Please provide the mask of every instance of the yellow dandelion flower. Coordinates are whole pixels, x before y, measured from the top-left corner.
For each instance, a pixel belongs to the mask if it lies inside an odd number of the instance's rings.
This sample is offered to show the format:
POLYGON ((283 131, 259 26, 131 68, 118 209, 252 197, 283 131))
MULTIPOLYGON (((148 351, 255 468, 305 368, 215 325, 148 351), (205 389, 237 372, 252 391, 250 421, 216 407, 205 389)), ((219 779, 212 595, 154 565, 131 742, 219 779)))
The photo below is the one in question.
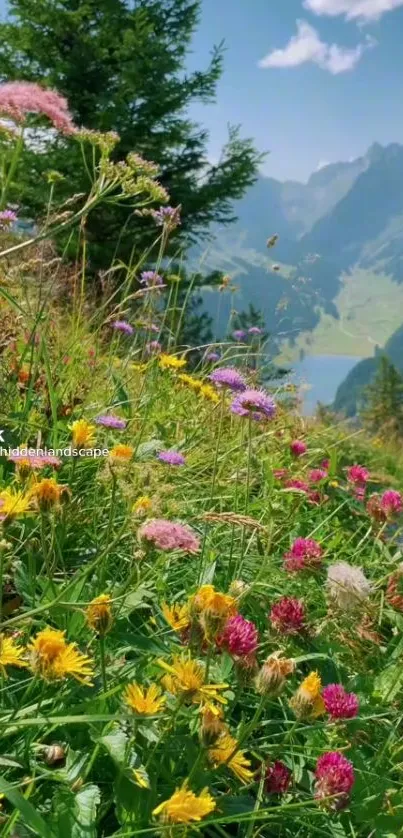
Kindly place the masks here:
POLYGON ((102 637, 111 629, 113 619, 112 616, 111 604, 112 600, 108 594, 101 594, 101 595, 93 599, 89 604, 85 611, 87 622, 90 627, 102 637))
POLYGON ((194 377, 187 374, 179 374, 178 379, 184 384, 188 386, 188 387, 196 392, 200 391, 200 390, 203 385, 202 381, 194 377))
POLYGON ((203 789, 198 796, 184 785, 181 789, 177 789, 170 798, 162 803, 153 810, 153 815, 160 816, 163 821, 167 823, 178 824, 188 824, 192 822, 198 822, 216 809, 216 803, 209 793, 207 788, 203 789))
POLYGON ((148 367, 148 363, 132 362, 130 364, 130 369, 137 372, 142 373, 146 371, 148 367))
POLYGON ((134 451, 132 446, 121 443, 116 445, 110 450, 109 455, 111 459, 117 462, 121 462, 130 461, 133 455, 134 451))
POLYGON ((200 388, 200 393, 203 397, 212 402, 216 404, 220 402, 220 397, 214 389, 212 385, 207 384, 203 384, 200 388))
POLYGON ((226 764, 229 768, 241 782, 246 783, 253 779, 254 773, 250 769, 251 761, 247 759, 243 750, 237 750, 238 746, 237 740, 230 735, 226 730, 212 749, 211 747, 208 752, 210 760, 216 767, 220 765, 226 764))
POLYGON ((60 485, 54 478, 44 478, 37 482, 36 482, 31 490, 32 495, 42 509, 47 509, 60 503, 61 498, 69 492, 68 487, 64 485, 60 485))
POLYGON ((11 520, 20 515, 22 515, 29 510, 31 503, 31 498, 30 494, 25 494, 22 491, 14 490, 10 488, 0 492, 0 521, 11 520))
POLYGON ((16 644, 15 643, 12 637, 8 637, 3 634, 0 634, 0 671, 3 677, 7 677, 6 668, 8 666, 25 667, 28 665, 22 658, 25 650, 16 644))
POLYGON ((137 515, 146 515, 152 508, 152 499, 148 496, 140 496, 135 502, 133 506, 132 511, 137 515))
POLYGON ((141 715, 154 715, 162 711, 166 698, 161 695, 161 691, 157 685, 153 684, 146 688, 141 686, 136 683, 132 683, 127 686, 123 699, 125 703, 129 706, 137 713, 141 715))
POLYGON ((228 618, 237 614, 237 603, 234 597, 217 591, 213 585, 202 585, 191 600, 192 607, 198 612, 205 612, 213 617, 228 618))
POLYGON ((223 704, 227 703, 226 699, 219 693, 228 688, 228 684, 223 683, 209 685, 205 684, 205 669, 201 663, 192 659, 189 656, 183 655, 181 656, 175 656, 171 665, 160 659, 157 661, 158 665, 168 673, 163 679, 163 683, 166 689, 175 696, 183 696, 185 700, 195 703, 216 701, 223 704))
POLYGON ((211 703, 208 703, 200 708, 201 720, 199 731, 199 736, 200 740, 205 747, 212 747, 223 733, 226 729, 223 719, 224 717, 222 709, 211 703))
POLYGON ((91 659, 77 650, 75 643, 66 643, 65 632, 49 628, 45 628, 36 635, 28 646, 30 654, 30 666, 34 673, 49 681, 58 680, 70 675, 82 683, 90 684, 90 679, 93 674, 92 663, 91 659))
POLYGON ((166 621, 174 631, 179 632, 187 628, 190 624, 189 607, 187 603, 183 604, 175 603, 170 606, 166 603, 162 603, 161 608, 164 617, 166 621))
POLYGON ((297 718, 304 719, 314 719, 321 715, 325 712, 325 707, 321 692, 322 685, 320 675, 316 672, 311 672, 303 681, 295 694, 291 700, 290 704, 297 718))
POLYGON ((79 419, 72 423, 70 429, 72 432, 72 437, 73 445, 82 448, 90 448, 95 439, 96 426, 88 422, 84 419, 79 419))
POLYGON ((183 358, 179 358, 176 356, 164 353, 159 356, 159 367, 164 370, 167 369, 171 369, 175 370, 180 369, 186 366, 187 361, 183 358))

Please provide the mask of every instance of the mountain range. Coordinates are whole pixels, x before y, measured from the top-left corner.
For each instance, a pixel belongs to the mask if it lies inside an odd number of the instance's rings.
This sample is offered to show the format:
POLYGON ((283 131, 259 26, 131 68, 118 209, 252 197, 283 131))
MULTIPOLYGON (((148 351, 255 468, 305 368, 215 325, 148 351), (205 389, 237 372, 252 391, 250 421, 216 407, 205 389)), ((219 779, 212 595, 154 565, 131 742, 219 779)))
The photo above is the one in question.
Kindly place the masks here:
MULTIPOLYGON (((214 316, 217 338, 227 332, 231 310, 246 310, 250 302, 262 311, 273 340, 273 352, 285 346, 298 346, 299 335, 311 335, 326 314, 339 321, 343 313, 338 308, 338 297, 348 278, 352 288, 356 271, 360 271, 362 301, 358 300, 354 318, 366 307, 365 270, 381 285, 387 278, 392 289, 403 282, 403 146, 397 143, 383 146, 375 142, 363 156, 351 161, 330 164, 313 173, 306 183, 278 180, 260 175, 256 183, 233 208, 238 220, 230 227, 214 229, 214 238, 202 255, 204 269, 217 268, 230 275, 236 289, 232 295, 222 295, 217 315, 216 292, 206 291, 204 297, 205 307, 214 316), (268 250, 265 242, 273 233, 279 236, 277 247, 268 250)), ((392 302, 393 315, 389 333, 387 322, 381 332, 388 337, 403 321, 403 308, 400 322, 395 321, 399 316, 392 302)), ((376 341, 369 336, 368 354, 375 352, 376 341)), ((358 325, 365 332, 365 314, 358 325)))

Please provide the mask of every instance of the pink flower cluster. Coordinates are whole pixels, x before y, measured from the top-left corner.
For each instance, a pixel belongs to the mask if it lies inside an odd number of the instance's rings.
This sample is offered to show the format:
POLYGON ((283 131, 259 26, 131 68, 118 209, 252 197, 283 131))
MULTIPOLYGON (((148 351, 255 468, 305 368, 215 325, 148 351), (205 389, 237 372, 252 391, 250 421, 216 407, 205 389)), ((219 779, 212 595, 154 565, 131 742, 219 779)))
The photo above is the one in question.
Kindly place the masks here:
POLYGON ((307 446, 303 441, 299 440, 293 440, 290 445, 290 448, 291 452, 295 457, 299 457, 306 453, 307 449, 307 446))
POLYGON ((322 500, 320 492, 312 490, 308 484, 304 481, 300 479, 290 479, 285 482, 285 487, 291 489, 295 489, 304 492, 311 503, 318 505, 322 500))
POLYGON ((319 566, 323 553, 321 546, 313 539, 299 537, 293 543, 290 551, 284 555, 285 569, 289 572, 293 572, 300 571, 305 569, 319 566))
POLYGON ((315 798, 323 803, 326 808, 337 811, 343 809, 348 804, 351 791, 355 780, 354 769, 352 763, 348 760, 339 752, 334 751, 325 753, 317 761, 315 773, 315 798), (336 799, 330 800, 325 799, 337 796, 336 799))
POLYGON ((265 789, 268 794, 284 794, 287 790, 290 784, 291 778, 291 770, 281 761, 275 761, 267 766, 265 782, 265 789))
POLYGON ((359 700, 355 693, 350 693, 346 692, 343 686, 339 684, 329 684, 322 690, 322 695, 326 710, 333 719, 343 719, 352 718, 357 715, 359 708, 359 700))
POLYGON ((191 528, 186 525, 162 519, 154 519, 144 523, 139 530, 139 537, 152 544, 158 549, 166 551, 180 550, 189 553, 197 553, 200 547, 200 542, 191 528))
POLYGON ((217 639, 217 643, 220 647, 224 647, 230 654, 239 657, 251 656, 256 650, 258 643, 258 632, 254 623, 246 619, 241 615, 238 614, 229 618, 222 633, 217 639))
POLYGON ((304 630, 305 626, 305 611, 303 603, 296 598, 284 596, 273 605, 270 612, 269 618, 272 625, 280 634, 291 635, 296 634, 304 630))
POLYGON ((56 129, 65 134, 73 134, 77 130, 69 113, 67 100, 55 90, 46 89, 35 83, 22 81, 5 82, 0 85, 0 113, 7 115, 19 123, 24 122, 27 114, 32 113, 37 113, 47 116, 56 129))
POLYGON ((380 504, 382 509, 385 513, 387 517, 392 517, 397 514, 400 514, 403 510, 403 500, 401 495, 398 491, 390 489, 385 491, 382 495, 380 500, 380 504))

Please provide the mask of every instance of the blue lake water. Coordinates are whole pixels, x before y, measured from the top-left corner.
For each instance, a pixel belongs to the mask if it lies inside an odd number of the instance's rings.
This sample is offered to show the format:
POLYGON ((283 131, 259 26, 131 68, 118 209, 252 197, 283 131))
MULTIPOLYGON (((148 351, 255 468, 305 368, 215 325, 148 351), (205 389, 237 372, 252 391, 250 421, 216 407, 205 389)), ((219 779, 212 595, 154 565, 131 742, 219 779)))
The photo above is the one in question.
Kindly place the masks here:
POLYGON ((334 398, 338 387, 352 368, 359 362, 360 358, 356 357, 337 355, 306 356, 303 361, 295 363, 293 367, 295 371, 292 380, 304 386, 301 395, 303 399, 303 411, 307 416, 314 413, 318 401, 324 404, 330 404, 334 398))

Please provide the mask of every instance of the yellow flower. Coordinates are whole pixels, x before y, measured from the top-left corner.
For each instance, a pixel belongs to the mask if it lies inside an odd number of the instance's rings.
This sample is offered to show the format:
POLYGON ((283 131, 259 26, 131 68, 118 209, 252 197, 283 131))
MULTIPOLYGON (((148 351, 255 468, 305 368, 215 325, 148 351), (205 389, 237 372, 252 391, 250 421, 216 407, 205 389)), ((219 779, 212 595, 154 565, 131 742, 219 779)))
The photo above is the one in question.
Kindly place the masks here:
POLYGON ((246 758, 244 750, 237 750, 238 746, 237 740, 231 736, 227 729, 219 739, 215 746, 208 751, 209 757, 215 766, 227 764, 229 769, 236 775, 241 782, 246 783, 253 779, 254 773, 250 769, 251 762, 246 758))
POLYGON ((174 603, 174 604, 170 606, 164 602, 161 606, 162 612, 166 621, 174 631, 180 632, 185 629, 190 625, 189 608, 187 603, 183 604, 174 603))
POLYGON ((225 704, 228 702, 220 695, 220 691, 227 689, 228 685, 224 683, 208 685, 204 683, 205 675, 205 671, 202 664, 192 659, 188 656, 174 656, 172 665, 167 664, 164 660, 159 659, 156 663, 168 673, 164 678, 163 683, 166 689, 175 696, 183 696, 185 700, 195 703, 215 701, 225 704))
POLYGON ((157 685, 153 684, 147 688, 142 687, 136 683, 128 685, 124 694, 124 701, 129 706, 137 713, 143 715, 155 715, 161 711, 165 702, 165 697, 161 696, 161 692, 157 685))
POLYGON ((169 823, 181 823, 188 824, 192 822, 198 822, 203 818, 215 810, 216 804, 213 798, 208 792, 207 788, 203 789, 198 796, 188 789, 185 784, 181 789, 177 789, 169 799, 162 803, 153 810, 153 815, 161 815, 164 822, 169 823))
POLYGON ((99 635, 102 637, 110 630, 112 623, 111 599, 109 595, 105 594, 101 594, 90 602, 85 612, 88 625, 99 635))
POLYGON ((0 671, 3 677, 7 677, 6 668, 8 666, 26 667, 27 663, 21 658, 24 653, 24 649, 15 644, 13 639, 2 634, 0 634, 0 671))
POLYGON ((30 657, 30 666, 35 673, 50 681, 62 679, 69 674, 82 683, 90 684, 90 679, 93 673, 91 659, 77 650, 75 643, 67 643, 65 639, 65 632, 49 628, 45 628, 38 633, 29 645, 30 657))
POLYGON ((53 478, 44 478, 35 483, 31 491, 32 495, 41 508, 49 508, 52 506, 59 504, 61 497, 69 491, 67 486, 61 485, 53 478))
POLYGON ((281 652, 275 652, 269 656, 263 664, 255 680, 255 685, 258 692, 263 695, 267 695, 276 696, 280 694, 286 682, 286 678, 295 671, 295 662, 291 659, 284 658, 281 652))
POLYGON ((128 461, 132 458, 134 451, 133 447, 122 443, 116 445, 110 450, 109 455, 111 459, 118 461, 128 461))
POLYGON ((22 491, 14 490, 10 488, 0 492, 0 520, 11 520, 18 516, 24 514, 29 509, 31 502, 31 496, 28 494, 24 494, 22 491))
POLYGON ((212 385, 208 384, 203 384, 200 388, 200 393, 203 397, 212 402, 217 404, 220 400, 220 397, 214 389, 212 385))
POLYGON ((179 358, 173 355, 170 355, 165 353, 161 353, 159 357, 159 367, 162 369, 174 369, 172 370, 180 369, 186 366, 187 360, 179 358))
POLYGON ((142 373, 146 371, 148 367, 148 363, 132 362, 130 364, 130 369, 137 372, 142 373))
POLYGON ((133 506, 133 512, 137 515, 144 515, 152 509, 152 501, 150 497, 146 496, 140 496, 136 501, 133 506))
POLYGON ((78 419, 70 427, 72 434, 73 445, 82 448, 90 448, 95 439, 95 435, 96 427, 88 422, 84 419, 78 419))
POLYGON ((223 733, 227 729, 222 719, 224 718, 222 709, 211 703, 208 703, 200 708, 201 718, 201 723, 199 731, 199 736, 200 740, 205 747, 212 747, 223 733))
POLYGON ((310 720, 316 718, 325 712, 325 707, 321 692, 322 685, 320 675, 316 672, 311 672, 303 681, 295 694, 291 700, 290 704, 297 718, 310 720))
POLYGON ((197 592, 191 600, 192 606, 199 612, 207 612, 215 617, 223 617, 227 618, 233 616, 237 613, 237 603, 234 597, 217 591, 212 585, 203 585, 197 592))
POLYGON ((201 387, 203 386, 202 382, 198 379, 194 377, 187 374, 180 374, 177 379, 188 386, 188 387, 196 392, 200 391, 201 387))

